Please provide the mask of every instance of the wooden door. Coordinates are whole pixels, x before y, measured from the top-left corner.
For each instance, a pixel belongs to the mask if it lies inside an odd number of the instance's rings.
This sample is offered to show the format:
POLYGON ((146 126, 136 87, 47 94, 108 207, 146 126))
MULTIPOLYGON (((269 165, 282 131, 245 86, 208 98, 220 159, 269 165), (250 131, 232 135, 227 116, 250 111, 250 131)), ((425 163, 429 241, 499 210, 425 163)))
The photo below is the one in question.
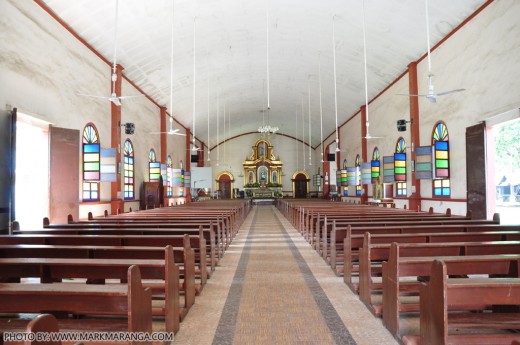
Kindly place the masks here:
POLYGON ((50 181, 49 196, 49 215, 51 223, 66 223, 68 214, 71 214, 75 220, 79 218, 79 206, 78 201, 80 198, 78 186, 80 186, 79 176, 80 156, 80 144, 81 138, 79 130, 62 128, 51 126, 49 138, 50 142, 50 152, 49 177, 50 181))
POLYGON ((486 164, 485 123, 480 124, 466 128, 466 166, 467 198, 467 210, 472 212, 473 219, 487 219, 486 194, 486 164))
POLYGON ((307 194, 307 184, 306 180, 296 180, 295 183, 296 194, 296 198, 306 198, 307 194))
POLYGON ((230 199, 231 197, 231 185, 230 181, 221 181, 220 183, 221 197, 224 199, 230 199))
POLYGON ((15 219, 14 208, 10 206, 14 204, 14 173, 16 164, 15 159, 16 127, 16 107, 11 111, 0 111, 0 233, 7 233, 9 228, 10 222, 15 219))

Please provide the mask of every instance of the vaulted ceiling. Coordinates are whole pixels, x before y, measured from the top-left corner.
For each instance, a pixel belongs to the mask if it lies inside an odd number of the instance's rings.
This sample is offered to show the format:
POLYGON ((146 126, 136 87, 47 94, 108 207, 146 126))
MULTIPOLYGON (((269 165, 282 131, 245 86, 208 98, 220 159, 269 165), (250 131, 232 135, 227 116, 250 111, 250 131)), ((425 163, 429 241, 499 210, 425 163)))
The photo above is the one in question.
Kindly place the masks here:
MULTIPOLYGON (((120 0, 118 7, 117 43, 114 47, 116 0, 43 0, 48 7, 109 61, 113 61, 115 46, 117 53, 117 63, 124 67, 124 74, 159 104, 165 106, 182 124, 195 130, 196 136, 211 146, 217 142, 217 113, 222 141, 224 128, 228 128, 227 137, 256 131, 263 122, 279 127, 281 133, 302 139, 314 146, 320 143, 319 65, 321 65, 321 83, 324 136, 335 130, 335 117, 333 53, 333 15, 335 31, 337 103, 339 125, 365 104, 364 83, 363 35, 363 0, 139 0, 120 0), (170 75, 173 75, 173 89, 170 93, 170 75), (268 88, 270 111, 266 113, 268 88), (310 112, 311 139, 309 139, 309 108, 310 112), (170 95, 174 107, 170 111, 170 95), (208 137, 208 110, 210 130, 208 137), (173 31, 173 57, 171 47, 173 31)), ((365 0, 368 97, 374 97, 427 51, 425 2, 420 0, 365 0)), ((429 0, 430 38, 433 46, 482 5, 486 0, 429 0)), ((420 77, 419 83, 426 82, 426 76, 420 77)))

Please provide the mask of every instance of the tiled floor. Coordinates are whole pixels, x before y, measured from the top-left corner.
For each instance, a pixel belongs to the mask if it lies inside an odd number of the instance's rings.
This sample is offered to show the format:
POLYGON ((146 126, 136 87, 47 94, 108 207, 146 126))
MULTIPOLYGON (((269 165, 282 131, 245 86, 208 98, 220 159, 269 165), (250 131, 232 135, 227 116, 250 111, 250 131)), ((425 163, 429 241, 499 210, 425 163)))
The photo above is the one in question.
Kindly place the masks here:
POLYGON ((196 345, 211 344, 362 344, 372 345, 397 344, 378 319, 373 316, 343 282, 342 278, 336 277, 330 268, 280 213, 273 206, 255 206, 251 212, 211 278, 184 321, 174 343, 196 345))

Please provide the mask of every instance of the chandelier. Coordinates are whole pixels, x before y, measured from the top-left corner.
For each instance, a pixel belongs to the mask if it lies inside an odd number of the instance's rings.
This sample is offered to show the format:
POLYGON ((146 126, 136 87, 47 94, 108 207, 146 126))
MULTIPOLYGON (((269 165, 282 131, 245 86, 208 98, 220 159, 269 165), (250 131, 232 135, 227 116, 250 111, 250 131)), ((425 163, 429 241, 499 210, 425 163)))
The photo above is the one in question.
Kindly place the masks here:
POLYGON ((275 126, 265 125, 258 127, 258 131, 259 133, 268 135, 275 134, 278 130, 279 132, 279 128, 275 126))

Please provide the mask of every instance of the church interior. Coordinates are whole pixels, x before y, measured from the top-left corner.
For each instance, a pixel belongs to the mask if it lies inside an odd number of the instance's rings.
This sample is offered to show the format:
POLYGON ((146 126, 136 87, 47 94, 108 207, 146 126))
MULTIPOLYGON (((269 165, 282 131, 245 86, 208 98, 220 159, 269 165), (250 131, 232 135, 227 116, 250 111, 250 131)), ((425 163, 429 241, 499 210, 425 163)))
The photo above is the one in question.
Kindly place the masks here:
POLYGON ((112 339, 112 343, 233 344, 520 344, 520 23, 520 2, 512 0, 333 0, 328 2, 200 0, 0 0, 0 332, 0 344, 107 344, 99 339, 31 341, 25 334, 75 332, 80 335, 146 334, 146 339, 112 339))

